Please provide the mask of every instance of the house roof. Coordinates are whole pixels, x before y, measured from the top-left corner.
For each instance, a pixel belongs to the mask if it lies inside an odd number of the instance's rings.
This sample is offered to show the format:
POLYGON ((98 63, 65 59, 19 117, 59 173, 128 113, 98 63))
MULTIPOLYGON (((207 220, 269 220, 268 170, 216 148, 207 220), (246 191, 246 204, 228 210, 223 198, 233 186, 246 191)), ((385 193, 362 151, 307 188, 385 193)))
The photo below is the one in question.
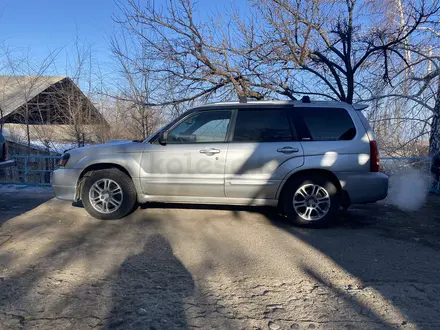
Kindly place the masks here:
POLYGON ((51 86, 65 79, 69 79, 65 76, 10 76, 0 75, 0 118, 5 117, 31 100, 36 96, 51 86))
POLYGON ((26 104, 29 104, 29 124, 38 125, 43 122, 53 124, 69 124, 70 116, 65 103, 67 95, 78 97, 77 111, 84 111, 82 118, 92 125, 98 123, 103 124, 107 123, 102 114, 98 111, 93 103, 69 77, 65 76, 4 76, 0 75, 0 120, 7 123, 24 123, 23 108, 26 104), (56 100, 58 107, 54 109, 54 101, 56 100))

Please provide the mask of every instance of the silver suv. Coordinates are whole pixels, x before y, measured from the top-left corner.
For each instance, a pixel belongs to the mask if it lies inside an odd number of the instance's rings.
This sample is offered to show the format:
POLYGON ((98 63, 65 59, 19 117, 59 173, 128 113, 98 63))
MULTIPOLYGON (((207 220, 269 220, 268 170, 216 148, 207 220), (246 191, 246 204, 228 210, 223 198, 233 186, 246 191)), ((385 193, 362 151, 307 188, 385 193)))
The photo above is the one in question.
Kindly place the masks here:
POLYGON ((81 200, 88 213, 99 219, 115 219, 123 217, 130 213, 138 203, 155 202, 244 205, 262 205, 277 206, 293 223, 301 225, 328 225, 340 207, 347 207, 352 203, 365 203, 378 201, 386 197, 388 188, 388 177, 379 172, 378 151, 373 133, 367 121, 360 111, 367 106, 345 104, 340 102, 311 102, 306 99, 302 101, 269 101, 217 103, 194 108, 185 113, 143 142, 118 142, 92 146, 71 150, 63 155, 59 169, 54 172, 53 187, 58 198, 76 201, 81 200))

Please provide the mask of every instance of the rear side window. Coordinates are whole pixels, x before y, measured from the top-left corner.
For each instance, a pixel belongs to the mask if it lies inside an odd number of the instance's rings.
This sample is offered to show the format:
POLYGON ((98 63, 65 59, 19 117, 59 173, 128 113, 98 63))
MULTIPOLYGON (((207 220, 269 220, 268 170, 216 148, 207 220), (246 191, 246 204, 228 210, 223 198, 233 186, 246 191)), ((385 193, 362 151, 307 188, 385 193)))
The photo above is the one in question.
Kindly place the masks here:
POLYGON ((356 134, 356 129, 350 116, 345 109, 331 108, 315 108, 312 107, 308 108, 301 108, 299 111, 306 127, 310 134, 311 139, 315 141, 327 141, 348 140, 352 140, 356 134))
POLYGON ((292 135, 291 130, 287 116, 283 109, 251 110, 243 109, 238 111, 233 141, 236 142, 266 142, 287 141, 292 140, 292 135))

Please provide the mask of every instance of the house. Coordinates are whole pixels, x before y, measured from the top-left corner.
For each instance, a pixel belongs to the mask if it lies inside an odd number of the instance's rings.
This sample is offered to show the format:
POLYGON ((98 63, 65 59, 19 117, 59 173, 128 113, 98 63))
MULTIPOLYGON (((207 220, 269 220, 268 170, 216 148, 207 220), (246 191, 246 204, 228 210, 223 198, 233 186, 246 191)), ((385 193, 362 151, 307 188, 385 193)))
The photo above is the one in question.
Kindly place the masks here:
POLYGON ((69 77, 63 76, 0 76, 0 128, 6 127, 9 131, 9 139, 18 142, 34 141, 38 144, 50 145, 52 143, 73 143, 79 145, 86 143, 92 143, 99 139, 99 129, 105 129, 108 125, 104 118, 91 101, 69 77))

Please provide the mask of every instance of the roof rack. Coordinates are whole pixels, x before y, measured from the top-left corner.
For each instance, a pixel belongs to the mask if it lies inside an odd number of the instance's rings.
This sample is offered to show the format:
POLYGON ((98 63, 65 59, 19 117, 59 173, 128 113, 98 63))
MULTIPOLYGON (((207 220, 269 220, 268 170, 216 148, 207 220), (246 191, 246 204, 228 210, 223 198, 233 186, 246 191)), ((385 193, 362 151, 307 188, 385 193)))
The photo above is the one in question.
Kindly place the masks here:
POLYGON ((239 103, 247 103, 247 97, 243 95, 240 95, 239 98, 239 103))
POLYGON ((303 96, 301 100, 303 104, 304 103, 311 103, 311 100, 309 96, 303 96))

